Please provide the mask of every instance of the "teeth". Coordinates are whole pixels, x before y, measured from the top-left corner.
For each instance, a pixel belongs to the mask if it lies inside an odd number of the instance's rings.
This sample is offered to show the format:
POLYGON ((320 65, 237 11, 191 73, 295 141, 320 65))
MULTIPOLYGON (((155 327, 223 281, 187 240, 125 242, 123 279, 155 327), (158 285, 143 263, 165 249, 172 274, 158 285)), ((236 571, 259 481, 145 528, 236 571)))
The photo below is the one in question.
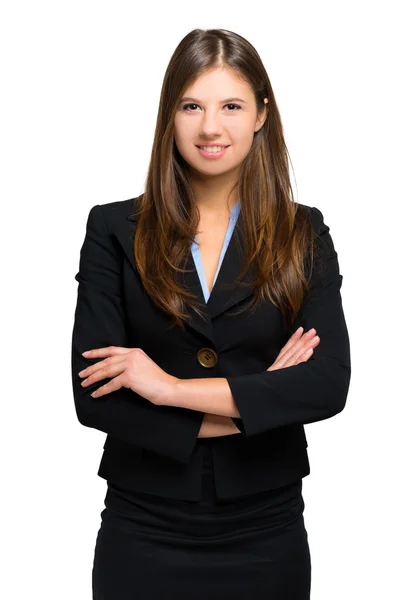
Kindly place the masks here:
POLYGON ((226 147, 222 146, 201 146, 199 147, 205 151, 214 153, 217 152, 221 151, 226 147))

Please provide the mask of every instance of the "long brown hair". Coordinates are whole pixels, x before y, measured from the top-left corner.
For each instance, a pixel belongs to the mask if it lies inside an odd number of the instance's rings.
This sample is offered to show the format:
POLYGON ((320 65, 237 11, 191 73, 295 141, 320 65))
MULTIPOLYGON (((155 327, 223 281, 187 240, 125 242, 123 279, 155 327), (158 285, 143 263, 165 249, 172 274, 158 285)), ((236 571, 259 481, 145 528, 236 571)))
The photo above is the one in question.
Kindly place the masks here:
POLYGON ((300 210, 304 207, 295 202, 289 175, 288 156, 280 115, 267 73, 255 48, 245 39, 236 33, 222 29, 195 29, 186 35, 176 48, 169 62, 163 81, 150 163, 145 183, 145 190, 134 209, 138 213, 134 249, 135 261, 145 289, 155 303, 163 310, 172 315, 174 324, 184 328, 184 322, 190 316, 183 310, 187 303, 203 318, 207 318, 202 304, 180 285, 176 275, 182 272, 198 227, 199 215, 185 162, 177 148, 174 139, 174 120, 176 109, 185 90, 202 74, 219 67, 229 68, 237 76, 249 83, 254 93, 258 113, 267 106, 268 115, 264 124, 254 135, 252 146, 241 167, 238 188, 238 197, 241 201, 240 217, 242 221, 245 252, 245 262, 237 281, 242 279, 252 262, 255 266, 255 279, 253 283, 253 302, 244 308, 255 308, 266 295, 282 313, 286 324, 291 325, 297 315, 309 288, 305 270, 307 256, 312 259, 314 232, 308 210, 300 210))

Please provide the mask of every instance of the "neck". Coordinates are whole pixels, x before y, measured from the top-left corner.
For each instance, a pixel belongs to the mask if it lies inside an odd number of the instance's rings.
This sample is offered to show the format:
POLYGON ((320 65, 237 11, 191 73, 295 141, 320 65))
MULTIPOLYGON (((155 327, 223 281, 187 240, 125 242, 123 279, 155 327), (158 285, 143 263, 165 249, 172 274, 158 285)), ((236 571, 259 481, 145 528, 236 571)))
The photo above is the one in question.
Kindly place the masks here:
POLYGON ((212 177, 205 177, 200 173, 193 172, 191 184, 195 195, 195 203, 201 214, 214 218, 220 218, 229 214, 239 199, 238 180, 236 173, 228 173, 212 177))

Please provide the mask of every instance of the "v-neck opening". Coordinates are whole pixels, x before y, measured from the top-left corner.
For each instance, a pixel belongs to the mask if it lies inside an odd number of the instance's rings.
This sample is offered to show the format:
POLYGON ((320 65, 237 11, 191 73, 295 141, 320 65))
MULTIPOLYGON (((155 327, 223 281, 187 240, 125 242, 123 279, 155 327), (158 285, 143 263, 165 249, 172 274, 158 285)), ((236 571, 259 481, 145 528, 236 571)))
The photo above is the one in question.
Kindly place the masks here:
POLYGON ((228 227, 224 238, 216 271, 213 282, 211 291, 209 291, 199 246, 197 242, 197 235, 195 238, 191 248, 192 254, 199 278, 200 285, 206 304, 207 304, 213 292, 226 254, 236 226, 240 211, 240 202, 238 201, 231 210, 228 227))

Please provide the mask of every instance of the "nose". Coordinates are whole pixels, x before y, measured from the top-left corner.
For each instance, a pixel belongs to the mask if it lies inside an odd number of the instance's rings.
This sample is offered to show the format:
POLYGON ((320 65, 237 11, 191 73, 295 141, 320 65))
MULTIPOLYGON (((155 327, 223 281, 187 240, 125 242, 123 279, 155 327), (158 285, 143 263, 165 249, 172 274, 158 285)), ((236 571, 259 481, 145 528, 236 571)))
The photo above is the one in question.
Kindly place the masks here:
POLYGON ((201 121, 201 125, 200 129, 202 136, 212 137, 214 135, 221 135, 223 128, 220 117, 215 110, 206 110, 203 117, 201 121))

